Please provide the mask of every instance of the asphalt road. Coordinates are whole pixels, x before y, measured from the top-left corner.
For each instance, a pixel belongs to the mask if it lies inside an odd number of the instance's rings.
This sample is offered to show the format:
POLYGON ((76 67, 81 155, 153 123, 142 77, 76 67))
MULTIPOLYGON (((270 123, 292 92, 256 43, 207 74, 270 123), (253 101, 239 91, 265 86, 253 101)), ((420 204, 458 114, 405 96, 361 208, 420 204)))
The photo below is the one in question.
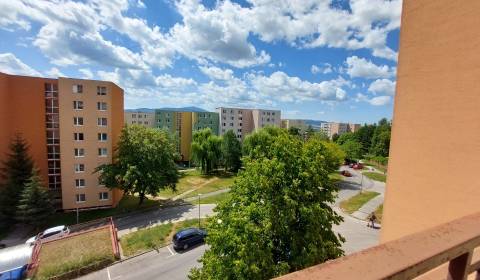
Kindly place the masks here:
MULTIPOLYGON (((205 250, 205 246, 200 246, 183 253, 177 253, 170 247, 161 248, 158 252, 151 252, 138 257, 127 260, 100 271, 85 276, 79 279, 92 280, 119 280, 130 279, 134 280, 147 279, 187 279, 188 273, 192 267, 197 267, 200 265, 197 261, 203 254, 205 250)), ((354 177, 348 178, 341 183, 337 201, 334 208, 338 213, 344 217, 344 222, 340 225, 334 227, 334 231, 342 235, 347 240, 343 245, 344 253, 349 254, 376 245, 379 237, 379 230, 370 228, 366 226, 366 222, 354 218, 341 212, 336 205, 342 200, 354 195, 360 190, 360 178, 354 175, 354 177)), ((152 220, 160 223, 170 219, 174 220, 182 217, 195 214, 194 208, 189 207, 172 209, 172 212, 152 214, 147 220, 152 220)), ((130 219, 119 227, 128 232, 127 228, 138 223, 144 223, 145 217, 142 220, 130 219)), ((363 189, 371 187, 364 180, 363 189)), ((205 213, 211 211, 211 206, 206 206, 205 213)))
POLYGON ((107 268, 87 275, 77 279, 86 280, 132 280, 155 279, 164 279, 173 280, 188 279, 187 276, 191 268, 200 266, 197 261, 204 253, 206 246, 202 245, 181 253, 174 251, 170 244, 170 246, 162 248, 157 251, 150 252, 140 256, 123 261, 107 268))

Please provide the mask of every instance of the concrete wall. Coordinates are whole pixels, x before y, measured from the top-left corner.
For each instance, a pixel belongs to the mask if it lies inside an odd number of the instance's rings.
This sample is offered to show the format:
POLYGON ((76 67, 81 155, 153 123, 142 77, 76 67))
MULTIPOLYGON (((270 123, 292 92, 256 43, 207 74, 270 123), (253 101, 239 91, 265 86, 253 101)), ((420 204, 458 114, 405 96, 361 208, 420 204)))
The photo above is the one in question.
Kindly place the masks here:
POLYGON ((403 8, 397 81, 387 186, 381 235, 381 241, 385 242, 415 232, 473 213, 480 212, 480 186, 476 177, 480 164, 480 31, 479 0, 456 1, 444 0, 404 0, 403 8))
MULTIPOLYGON (((126 124, 130 125, 132 124, 136 124, 148 127, 154 127, 156 126, 155 119, 155 113, 134 112, 124 112, 123 116, 122 114, 122 119, 124 119, 125 123, 126 124)), ((123 112, 123 107, 122 110, 123 112)))
POLYGON ((98 184, 98 174, 94 173, 94 169, 100 165, 112 162, 113 146, 118 139, 123 122, 123 95, 120 89, 112 83, 106 82, 86 80, 59 78, 60 129, 61 164, 62 176, 62 201, 64 209, 86 208, 116 205, 117 198, 108 189, 98 184), (77 162, 85 164, 85 173, 74 173, 74 166, 77 162), (73 100, 84 101, 84 110, 73 110, 73 100), (84 132, 85 141, 74 141, 73 136, 74 132, 84 132), (80 158, 74 156, 74 148, 85 148, 85 156, 80 158), (73 120, 75 116, 84 118, 84 126, 74 126, 73 120), (107 94, 103 96, 97 95, 97 86, 107 86, 107 94), (99 127, 96 118, 107 117, 107 127, 99 127), (75 187, 75 179, 85 179, 87 185, 82 188, 75 187), (83 93, 72 93, 72 87, 76 84, 83 85, 83 93), (107 111, 102 111, 97 110, 97 102, 107 102, 107 111), (76 194, 86 194, 86 201, 82 203, 76 203, 76 194), (107 133, 108 137, 106 142, 98 142, 98 133, 107 133), (109 200, 99 200, 99 192, 109 192, 109 200), (98 155, 98 148, 107 148, 107 156, 103 157, 98 155))
POLYGON ((0 74, 0 104, 0 123, 1 127, 0 138, 0 157, 5 159, 5 154, 9 152, 9 144, 16 133, 20 133, 29 145, 29 153, 32 157, 35 163, 45 184, 48 182, 46 137, 45 114, 45 99, 44 95, 45 83, 56 83, 55 79, 47 79, 32 77, 8 75, 0 74))

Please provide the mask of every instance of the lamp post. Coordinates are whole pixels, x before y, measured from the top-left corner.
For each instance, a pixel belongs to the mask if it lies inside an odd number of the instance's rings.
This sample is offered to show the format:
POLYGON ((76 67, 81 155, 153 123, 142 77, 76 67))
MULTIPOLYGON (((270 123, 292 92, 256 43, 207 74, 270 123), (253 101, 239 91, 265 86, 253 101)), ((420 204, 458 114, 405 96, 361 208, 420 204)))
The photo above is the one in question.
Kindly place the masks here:
POLYGON ((198 196, 198 226, 199 230, 201 225, 200 224, 200 199, 201 193, 199 193, 198 196))

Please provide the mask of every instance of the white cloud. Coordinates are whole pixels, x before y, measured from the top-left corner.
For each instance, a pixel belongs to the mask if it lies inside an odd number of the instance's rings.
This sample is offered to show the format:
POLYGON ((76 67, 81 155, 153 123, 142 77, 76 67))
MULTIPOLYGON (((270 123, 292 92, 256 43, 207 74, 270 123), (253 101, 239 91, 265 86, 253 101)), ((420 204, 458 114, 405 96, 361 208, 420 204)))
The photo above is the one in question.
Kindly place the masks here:
POLYGON ((94 77, 93 73, 90 69, 86 68, 82 68, 77 70, 79 71, 79 72, 83 74, 83 78, 88 79, 92 79, 94 77))
POLYGON ((391 103, 392 99, 392 97, 390 96, 378 96, 371 98, 363 94, 359 93, 358 93, 355 99, 355 101, 360 102, 366 102, 374 106, 381 106, 386 105, 391 103))
POLYGON ((231 80, 233 77, 233 71, 230 69, 223 69, 213 66, 209 67, 205 66, 198 66, 202 73, 203 73, 211 79, 218 80, 231 80))
POLYGON ((322 73, 325 74, 332 73, 333 71, 332 65, 328 63, 324 63, 320 66, 314 65, 311 66, 311 73, 314 74, 322 73))
POLYGON ((345 63, 347 67, 346 71, 350 77, 355 78, 359 78, 357 77, 369 79, 384 78, 388 78, 394 76, 396 70, 394 67, 390 67, 386 65, 379 66, 368 60, 364 58, 360 58, 356 56, 352 56, 347 58, 345 63))
POLYGON ((60 77, 64 77, 65 76, 58 68, 54 67, 51 68, 51 69, 45 72, 45 74, 49 77, 56 78, 60 77))
POLYGON ((378 79, 373 82, 369 85, 368 91, 372 92, 375 94, 381 94, 393 96, 395 93, 395 88, 396 82, 392 81, 388 79, 378 79))
POLYGON ((17 58, 14 54, 10 53, 3 53, 1 54, 0 55, 0 72, 3 72, 8 74, 17 75, 40 76, 42 75, 39 72, 27 65, 17 58))

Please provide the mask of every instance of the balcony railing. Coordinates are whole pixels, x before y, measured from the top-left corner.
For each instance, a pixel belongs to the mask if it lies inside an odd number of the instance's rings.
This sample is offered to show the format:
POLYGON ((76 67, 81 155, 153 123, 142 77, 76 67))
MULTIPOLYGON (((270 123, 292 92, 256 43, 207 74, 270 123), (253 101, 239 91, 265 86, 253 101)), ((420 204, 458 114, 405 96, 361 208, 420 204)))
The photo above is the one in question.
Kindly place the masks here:
POLYGON ((307 279, 363 279, 367 280, 380 279, 449 279, 454 280, 473 279, 480 280, 480 221, 480 213, 467 216, 445 224, 389 242, 340 258, 280 277, 279 280, 307 279))

